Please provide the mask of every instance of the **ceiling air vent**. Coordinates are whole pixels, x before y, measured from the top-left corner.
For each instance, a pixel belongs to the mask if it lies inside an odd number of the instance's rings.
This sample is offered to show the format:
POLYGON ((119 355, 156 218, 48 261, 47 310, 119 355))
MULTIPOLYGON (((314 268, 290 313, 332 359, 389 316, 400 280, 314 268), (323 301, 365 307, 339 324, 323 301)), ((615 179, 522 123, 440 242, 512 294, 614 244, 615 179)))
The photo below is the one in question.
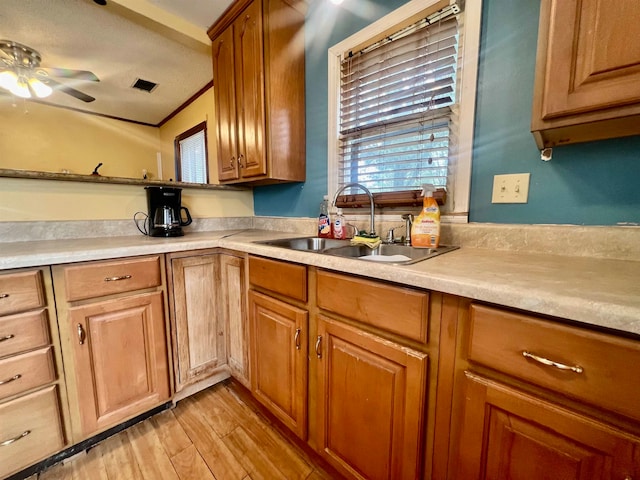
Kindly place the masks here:
POLYGON ((137 78, 132 87, 143 91, 149 92, 149 93, 153 91, 158 85, 158 84, 153 82, 137 78))

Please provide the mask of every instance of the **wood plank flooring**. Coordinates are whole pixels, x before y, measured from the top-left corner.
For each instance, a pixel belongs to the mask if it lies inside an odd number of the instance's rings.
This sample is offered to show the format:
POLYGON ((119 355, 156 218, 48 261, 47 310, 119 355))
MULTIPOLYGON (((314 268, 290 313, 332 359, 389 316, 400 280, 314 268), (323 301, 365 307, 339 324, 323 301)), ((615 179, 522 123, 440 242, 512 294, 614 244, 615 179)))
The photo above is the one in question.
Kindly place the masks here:
POLYGON ((174 409, 162 412, 109 438, 82 454, 52 467, 38 475, 38 480, 272 480, 280 479, 327 480, 334 478, 311 459, 304 451, 280 434, 268 419, 256 409, 242 401, 228 384, 222 383, 179 402, 174 409))

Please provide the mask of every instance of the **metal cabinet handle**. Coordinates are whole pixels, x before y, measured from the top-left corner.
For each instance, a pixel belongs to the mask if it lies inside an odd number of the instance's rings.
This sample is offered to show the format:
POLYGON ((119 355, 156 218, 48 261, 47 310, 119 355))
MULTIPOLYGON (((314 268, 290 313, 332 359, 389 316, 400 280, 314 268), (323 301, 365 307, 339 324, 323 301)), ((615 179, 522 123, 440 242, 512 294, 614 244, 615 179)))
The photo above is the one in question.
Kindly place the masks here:
POLYGON ((322 340, 322 336, 318 335, 317 338, 315 345, 315 349, 318 360, 322 358, 321 346, 322 340))
POLYGON ((22 375, 20 374, 16 374, 16 375, 12 377, 5 380, 0 381, 0 385, 2 385, 10 383, 21 378, 22 375))
POLYGON ((9 334, 2 337, 0 337, 0 342, 3 342, 11 339, 15 337, 14 336, 13 334, 9 334))
POLYGON ((230 168, 234 168, 235 160, 235 156, 232 156, 230 160, 230 168))
POLYGON ((4 294, 0 294, 0 299, 8 298, 10 295, 11 294, 2 293, 4 294))
POLYGON ((21 434, 13 438, 7 440, 0 443, 0 447, 7 446, 25 437, 31 433, 31 431, 30 430, 26 430, 21 434))
POLYGON ((85 331, 84 330, 82 324, 78 323, 77 326, 77 333, 80 346, 81 345, 83 345, 85 341, 86 337, 85 331))
POLYGON ((106 282, 118 281, 125 280, 132 278, 132 275, 125 275, 121 276, 107 277, 103 280, 106 282))
POLYGON ((245 168, 245 165, 243 163, 244 156, 243 154, 239 154, 238 159, 238 163, 239 167, 244 168, 245 168))
POLYGON ((300 350, 301 346, 300 344, 300 340, 301 328, 296 328, 295 335, 295 339, 294 337, 296 350, 300 350))
POLYGON ((584 369, 578 365, 573 366, 567 365, 547 359, 543 357, 538 356, 527 351, 522 352, 523 357, 533 360, 544 365, 553 367, 562 370, 568 370, 573 372, 579 374, 583 373, 584 369))

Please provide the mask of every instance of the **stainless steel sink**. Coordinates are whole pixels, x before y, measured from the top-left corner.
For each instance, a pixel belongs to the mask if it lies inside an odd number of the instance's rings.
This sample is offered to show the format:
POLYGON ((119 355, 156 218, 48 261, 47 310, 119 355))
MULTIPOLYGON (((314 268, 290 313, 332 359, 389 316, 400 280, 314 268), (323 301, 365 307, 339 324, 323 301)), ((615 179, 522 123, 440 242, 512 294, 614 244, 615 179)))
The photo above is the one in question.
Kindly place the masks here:
POLYGON ((459 248, 456 246, 440 246, 437 248, 415 248, 410 246, 391 244, 382 244, 374 250, 365 245, 352 245, 341 247, 326 249, 323 253, 330 255, 395 264, 411 264, 446 253, 459 248))
POLYGON ((403 265, 412 264, 460 248, 456 246, 440 246, 436 249, 426 248, 416 248, 409 246, 394 244, 382 244, 374 250, 365 245, 351 245, 349 240, 341 240, 311 237, 291 238, 256 242, 256 243, 295 250, 325 254, 335 256, 358 259, 368 261, 376 261, 393 264, 403 265))
POLYGON ((327 249, 341 247, 350 246, 350 240, 342 240, 322 238, 312 237, 307 237, 305 238, 292 238, 255 242, 257 243, 296 250, 314 252, 321 252, 327 249))

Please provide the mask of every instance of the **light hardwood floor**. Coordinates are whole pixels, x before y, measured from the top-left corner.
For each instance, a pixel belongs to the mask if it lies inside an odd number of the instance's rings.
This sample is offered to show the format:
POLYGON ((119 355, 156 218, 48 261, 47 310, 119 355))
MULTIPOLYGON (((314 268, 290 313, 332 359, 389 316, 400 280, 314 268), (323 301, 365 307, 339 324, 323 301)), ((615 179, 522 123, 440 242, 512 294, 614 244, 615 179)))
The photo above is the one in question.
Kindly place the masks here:
POLYGON ((180 401, 174 409, 165 411, 133 426, 105 440, 87 452, 38 474, 38 480, 72 479, 77 480, 165 480, 264 480, 287 479, 326 480, 335 478, 313 462, 308 455, 281 435, 261 413, 241 400, 229 385, 223 383, 180 401))

